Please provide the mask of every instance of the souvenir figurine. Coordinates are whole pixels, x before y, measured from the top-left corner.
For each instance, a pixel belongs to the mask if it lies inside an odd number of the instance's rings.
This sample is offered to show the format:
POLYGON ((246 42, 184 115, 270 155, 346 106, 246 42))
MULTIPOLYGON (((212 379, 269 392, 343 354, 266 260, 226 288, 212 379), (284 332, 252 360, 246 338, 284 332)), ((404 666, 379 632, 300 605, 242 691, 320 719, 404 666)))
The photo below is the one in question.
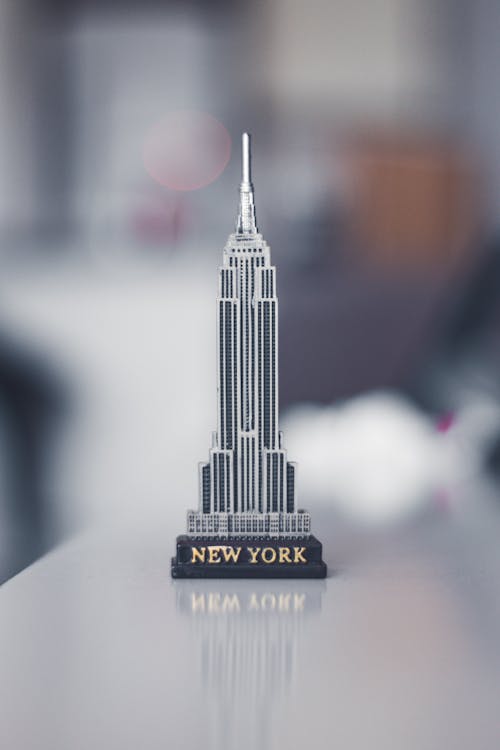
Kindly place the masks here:
POLYGON ((296 507, 296 464, 288 461, 282 434, 279 429, 278 394, 278 301, 276 289, 276 268, 271 264, 270 249, 257 229, 250 161, 250 136, 245 132, 242 137, 242 178, 239 194, 239 208, 235 231, 228 238, 219 272, 219 293, 217 299, 217 401, 218 429, 213 434, 208 462, 201 464, 199 470, 199 508, 187 513, 187 533, 178 537, 176 555, 172 560, 172 577, 177 578, 325 578, 326 566, 322 559, 322 545, 311 533, 311 518, 309 513, 296 507))

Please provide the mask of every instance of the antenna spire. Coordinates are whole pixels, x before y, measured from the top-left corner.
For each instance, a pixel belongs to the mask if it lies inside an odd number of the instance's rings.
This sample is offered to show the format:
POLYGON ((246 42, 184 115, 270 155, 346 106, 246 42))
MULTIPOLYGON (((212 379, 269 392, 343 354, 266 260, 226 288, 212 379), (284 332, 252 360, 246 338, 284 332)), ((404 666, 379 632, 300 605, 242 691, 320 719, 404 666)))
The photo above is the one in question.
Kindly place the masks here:
POLYGON ((250 139, 250 134, 246 132, 242 134, 242 180, 240 186, 240 192, 239 209, 236 227, 236 233, 241 234, 253 234, 257 233, 254 201, 253 186, 251 180, 251 162, 250 139))

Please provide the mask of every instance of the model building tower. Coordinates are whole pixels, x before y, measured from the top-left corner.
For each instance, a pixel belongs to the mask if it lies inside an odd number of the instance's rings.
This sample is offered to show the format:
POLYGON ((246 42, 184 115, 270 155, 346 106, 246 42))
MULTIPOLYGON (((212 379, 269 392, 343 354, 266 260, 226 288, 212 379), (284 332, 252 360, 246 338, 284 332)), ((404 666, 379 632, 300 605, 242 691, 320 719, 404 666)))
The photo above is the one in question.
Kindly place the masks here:
POLYGON ((245 132, 242 137, 242 176, 238 214, 235 232, 230 235, 223 252, 222 264, 219 270, 219 293, 217 301, 217 388, 218 428, 213 435, 208 462, 200 465, 200 510, 188 512, 188 536, 239 537, 255 536, 272 537, 307 537, 310 532, 310 515, 296 508, 295 464, 288 461, 279 425, 278 370, 278 300, 276 290, 276 268, 271 264, 270 249, 256 227, 253 186, 251 181, 250 136, 245 132))

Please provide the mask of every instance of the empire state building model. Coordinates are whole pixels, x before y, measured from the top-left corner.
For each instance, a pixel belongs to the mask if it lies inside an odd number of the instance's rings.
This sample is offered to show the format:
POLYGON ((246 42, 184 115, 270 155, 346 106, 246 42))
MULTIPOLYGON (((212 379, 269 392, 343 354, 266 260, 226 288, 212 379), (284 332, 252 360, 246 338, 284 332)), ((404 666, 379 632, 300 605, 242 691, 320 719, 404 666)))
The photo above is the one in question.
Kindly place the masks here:
POLYGON ((172 562, 172 576, 180 577, 324 577, 327 569, 321 558, 321 544, 310 534, 311 520, 309 513, 296 508, 296 465, 288 460, 279 426, 278 399, 278 299, 276 293, 276 269, 271 263, 270 248, 257 230, 250 160, 250 136, 245 132, 242 137, 242 179, 240 187, 239 208, 235 231, 228 237, 219 271, 219 293, 217 299, 217 397, 218 429, 213 434, 208 461, 200 465, 200 486, 199 509, 187 513, 187 533, 177 539, 177 555, 172 562))

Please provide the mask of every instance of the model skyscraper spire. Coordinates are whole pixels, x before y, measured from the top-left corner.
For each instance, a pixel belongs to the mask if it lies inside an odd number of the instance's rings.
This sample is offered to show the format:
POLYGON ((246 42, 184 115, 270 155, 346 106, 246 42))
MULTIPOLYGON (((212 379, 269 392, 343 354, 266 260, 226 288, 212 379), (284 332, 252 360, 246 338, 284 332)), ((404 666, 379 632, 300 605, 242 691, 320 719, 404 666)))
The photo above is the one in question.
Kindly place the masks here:
POLYGON ((251 160, 250 137, 249 133, 242 133, 242 180, 240 186, 240 197, 238 217, 235 231, 239 234, 257 234, 254 200, 253 187, 251 180, 251 160))

